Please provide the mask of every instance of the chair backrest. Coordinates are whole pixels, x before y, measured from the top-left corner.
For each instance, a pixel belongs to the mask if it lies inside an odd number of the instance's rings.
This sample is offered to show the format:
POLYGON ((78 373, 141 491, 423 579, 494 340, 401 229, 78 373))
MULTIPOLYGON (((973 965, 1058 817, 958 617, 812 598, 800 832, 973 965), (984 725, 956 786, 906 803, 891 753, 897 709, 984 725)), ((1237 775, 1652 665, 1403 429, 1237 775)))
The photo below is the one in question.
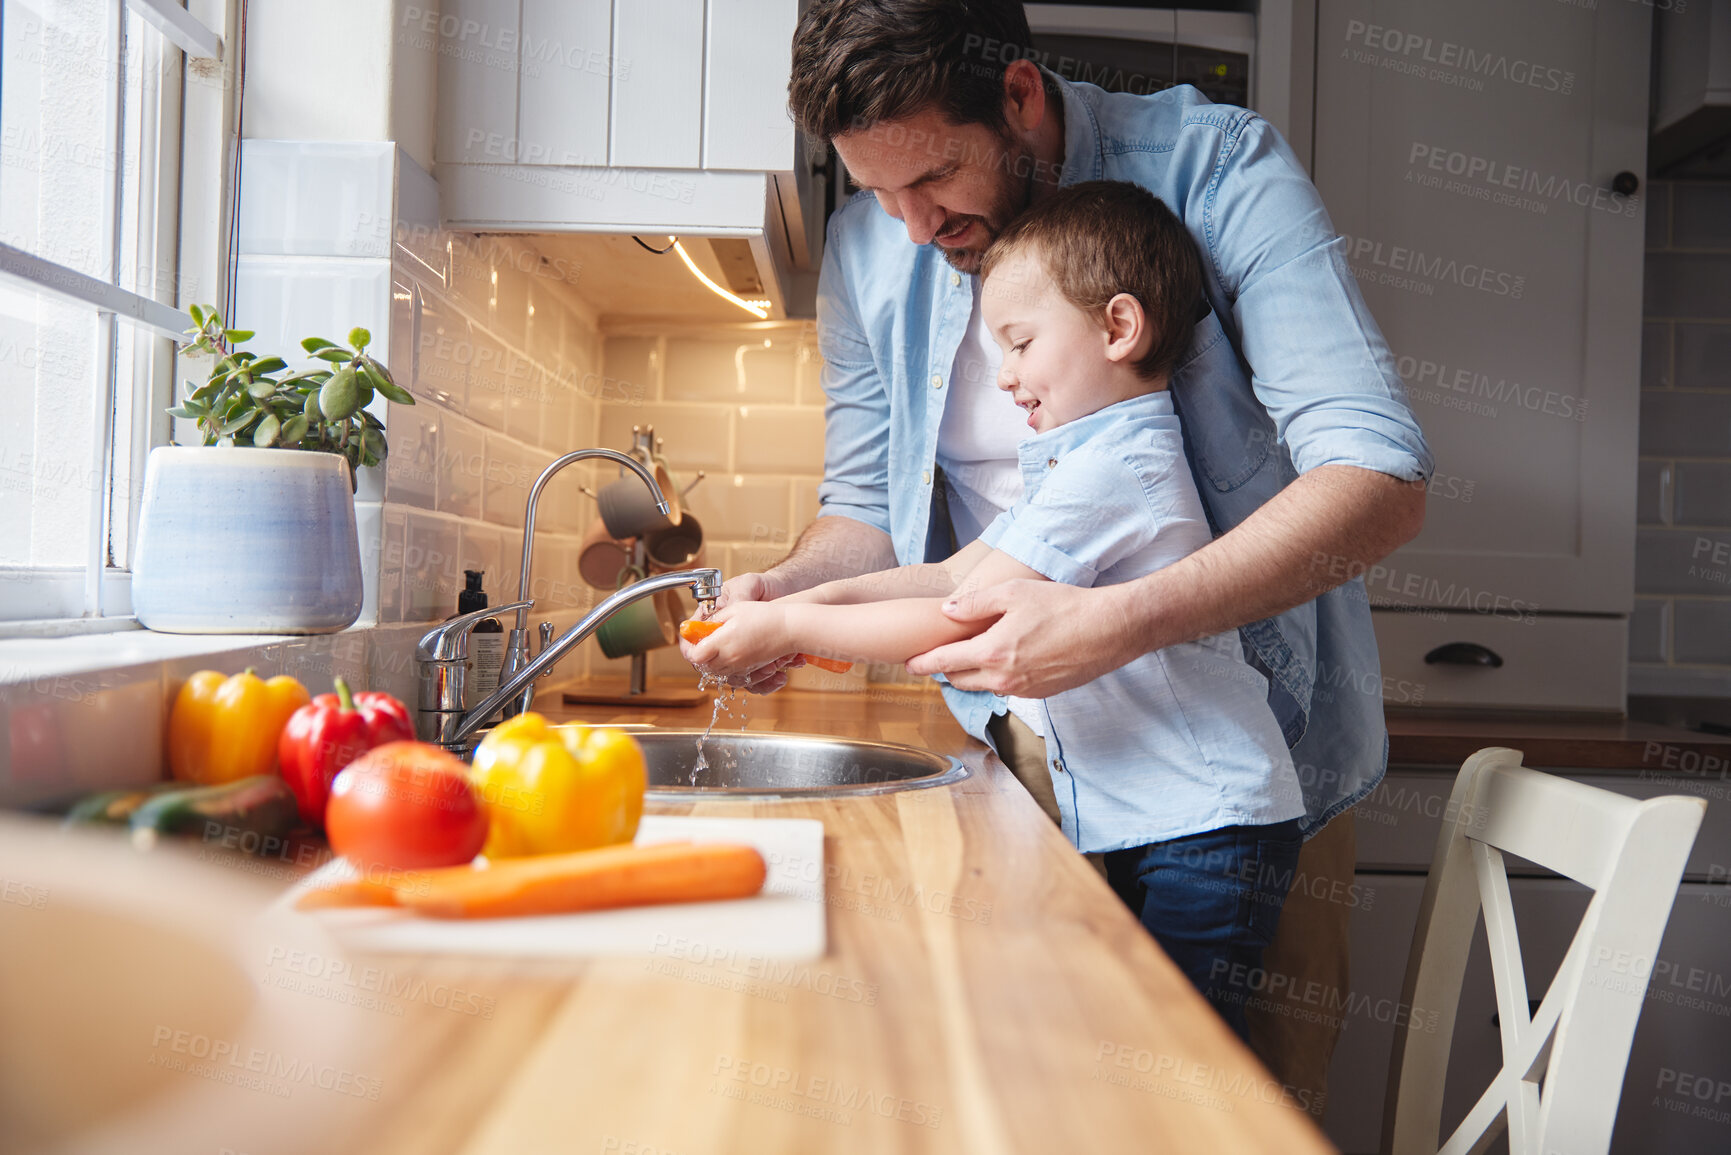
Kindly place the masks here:
POLYGON ((1488 747, 1467 759, 1453 789, 1422 900, 1403 990, 1406 1006, 1423 1009, 1437 1029, 1404 1033, 1394 1044, 1382 1148, 1391 1155, 1478 1152, 1507 1127, 1511 1155, 1597 1155, 1608 1150, 1628 1057, 1650 970, 1706 805, 1701 799, 1672 795, 1641 801, 1523 767, 1520 751, 1488 747), (1503 853, 1518 855, 1594 890, 1583 920, 1536 1012, 1530 1010, 1503 853), (1470 945, 1481 910, 1485 921, 1503 1049, 1503 1068, 1446 1142, 1439 1139, 1446 1071, 1470 945))

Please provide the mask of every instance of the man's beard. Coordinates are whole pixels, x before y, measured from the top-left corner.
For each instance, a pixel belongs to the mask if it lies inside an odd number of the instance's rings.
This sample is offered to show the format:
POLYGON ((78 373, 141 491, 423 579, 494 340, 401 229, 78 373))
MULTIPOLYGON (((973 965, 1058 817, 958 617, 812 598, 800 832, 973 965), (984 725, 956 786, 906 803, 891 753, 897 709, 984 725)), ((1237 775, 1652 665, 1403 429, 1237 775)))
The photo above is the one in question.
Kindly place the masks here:
POLYGON ((949 248, 937 245, 947 262, 958 271, 971 275, 978 274, 985 251, 1002 231, 1029 206, 1033 198, 1035 165, 1032 150, 1024 143, 1006 133, 999 137, 1004 147, 999 162, 988 171, 999 181, 985 215, 972 214, 947 219, 938 233, 948 233, 964 221, 977 221, 984 227, 985 237, 975 244, 962 248, 949 248))

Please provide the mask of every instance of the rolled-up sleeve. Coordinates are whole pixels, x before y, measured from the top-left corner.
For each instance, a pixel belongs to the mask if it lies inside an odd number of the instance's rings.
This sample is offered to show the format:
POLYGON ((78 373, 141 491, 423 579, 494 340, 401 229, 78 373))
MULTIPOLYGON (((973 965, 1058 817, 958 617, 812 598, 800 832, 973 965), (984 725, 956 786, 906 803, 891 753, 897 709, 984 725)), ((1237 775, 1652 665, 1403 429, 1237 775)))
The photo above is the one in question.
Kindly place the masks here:
POLYGON ((816 303, 819 349, 824 363, 820 380, 826 396, 825 475, 818 489, 820 504, 818 516, 847 516, 890 534, 888 455, 889 451, 890 401, 870 346, 859 323, 845 267, 844 246, 837 243, 836 232, 842 213, 831 220, 829 239, 821 269, 816 303))
POLYGON ((979 539, 1055 581, 1087 588, 1116 563, 1151 540, 1156 527, 1139 478, 1127 463, 1108 454, 1076 451, 1055 468, 1031 498, 1016 503, 989 525, 979 539))
POLYGON ((1275 422, 1278 433, 1300 474, 1324 465, 1353 465, 1410 481, 1429 477, 1433 469, 1432 455, 1409 405, 1393 358, 1346 261, 1344 241, 1336 233, 1317 190, 1279 134, 1261 118, 1248 114, 1229 135, 1205 193, 1207 257, 1229 301, 1255 392, 1275 422))

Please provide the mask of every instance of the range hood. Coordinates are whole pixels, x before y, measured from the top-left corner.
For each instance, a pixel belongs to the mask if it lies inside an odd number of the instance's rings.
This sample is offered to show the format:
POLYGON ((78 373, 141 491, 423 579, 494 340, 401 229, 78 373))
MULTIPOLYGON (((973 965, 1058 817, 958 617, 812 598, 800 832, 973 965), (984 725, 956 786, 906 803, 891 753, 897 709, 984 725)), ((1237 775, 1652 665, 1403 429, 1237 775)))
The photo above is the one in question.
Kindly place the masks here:
POLYGON ((1655 5, 1655 66, 1652 137, 1649 146, 1649 170, 1658 176, 1731 142, 1731 0, 1695 0, 1689 3, 1655 5))
MULTIPOLYGON (((761 172, 637 169, 509 164, 440 165, 440 216, 446 229, 491 234, 573 235, 572 244, 599 256, 601 239, 637 236, 659 248, 673 235, 687 242, 704 238, 715 280, 742 297, 768 299, 772 319, 815 317, 815 291, 830 193, 824 170, 761 172)), ((613 245, 617 257, 629 255, 613 245)))

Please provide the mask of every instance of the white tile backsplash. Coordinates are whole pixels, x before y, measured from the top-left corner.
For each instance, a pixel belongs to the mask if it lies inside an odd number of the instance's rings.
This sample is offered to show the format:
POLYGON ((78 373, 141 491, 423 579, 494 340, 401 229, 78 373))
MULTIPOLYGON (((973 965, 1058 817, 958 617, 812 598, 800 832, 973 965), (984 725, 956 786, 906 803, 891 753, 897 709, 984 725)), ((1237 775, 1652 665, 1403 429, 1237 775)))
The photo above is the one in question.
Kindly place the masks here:
POLYGON ((794 402, 796 395, 796 339, 785 335, 778 339, 748 330, 732 340, 669 337, 666 343, 664 400, 731 400, 741 402, 794 402))
POLYGON ((823 469, 824 417, 822 410, 787 406, 750 405, 737 407, 735 467, 741 472, 798 473, 821 474, 823 469))
POLYGON ((395 149, 391 142, 296 142, 251 139, 242 142, 239 251, 244 254, 389 258, 391 245, 395 149))
POLYGON ((234 326, 255 330, 255 338, 245 346, 259 355, 280 354, 294 367, 310 363, 299 342, 306 337, 321 337, 344 344, 352 327, 368 328, 381 348, 388 348, 391 263, 387 258, 363 259, 294 256, 240 255, 235 304, 227 320, 234 326))

